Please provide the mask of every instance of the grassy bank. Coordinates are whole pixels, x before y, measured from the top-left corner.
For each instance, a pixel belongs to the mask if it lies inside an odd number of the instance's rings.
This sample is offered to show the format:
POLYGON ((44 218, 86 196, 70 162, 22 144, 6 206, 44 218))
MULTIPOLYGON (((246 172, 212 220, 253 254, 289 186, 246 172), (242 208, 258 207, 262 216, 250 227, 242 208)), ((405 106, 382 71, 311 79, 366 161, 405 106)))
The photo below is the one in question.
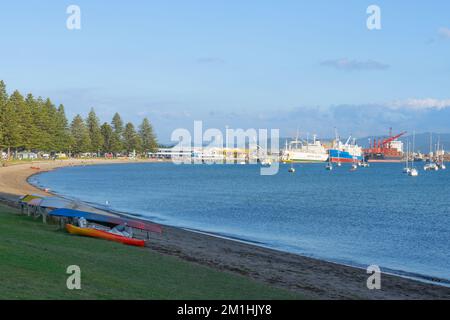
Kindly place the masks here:
POLYGON ((52 225, 44 225, 38 220, 17 214, 17 210, 0 204, 0 299, 294 299, 300 297, 292 293, 267 286, 242 277, 217 271, 143 249, 95 239, 72 236, 52 225), (82 289, 71 291, 66 288, 66 268, 70 265, 78 265, 81 269, 82 289))

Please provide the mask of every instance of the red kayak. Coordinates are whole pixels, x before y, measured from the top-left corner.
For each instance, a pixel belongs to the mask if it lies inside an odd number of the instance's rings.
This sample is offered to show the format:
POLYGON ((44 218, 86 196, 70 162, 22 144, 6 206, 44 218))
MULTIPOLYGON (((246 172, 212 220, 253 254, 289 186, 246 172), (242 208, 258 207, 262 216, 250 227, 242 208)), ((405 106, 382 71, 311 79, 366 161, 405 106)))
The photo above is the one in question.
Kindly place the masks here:
POLYGON ((69 233, 84 236, 92 237, 122 243, 127 245, 131 245, 141 247, 145 247, 145 241, 131 238, 127 238, 127 237, 114 234, 104 231, 91 228, 80 228, 70 224, 66 224, 66 228, 69 233))

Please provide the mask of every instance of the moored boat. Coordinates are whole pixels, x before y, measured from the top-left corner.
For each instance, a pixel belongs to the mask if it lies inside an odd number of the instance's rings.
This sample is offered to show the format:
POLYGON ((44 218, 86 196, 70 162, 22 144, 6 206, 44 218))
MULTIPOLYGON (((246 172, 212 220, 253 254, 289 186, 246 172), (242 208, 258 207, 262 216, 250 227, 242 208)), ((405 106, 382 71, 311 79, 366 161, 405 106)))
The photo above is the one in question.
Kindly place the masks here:
POLYGON ((296 139, 288 143, 286 141, 286 147, 283 153, 281 158, 283 162, 325 162, 328 158, 328 154, 325 148, 322 144, 321 141, 317 140, 315 134, 312 143, 308 141, 304 141, 296 139))
MULTIPOLYGON (((407 171, 408 176, 410 176, 415 177, 419 175, 419 173, 417 169, 415 168, 414 164, 414 160, 415 142, 415 130, 413 133, 413 134, 412 155, 413 159, 411 162, 411 167, 407 166, 409 169, 408 173, 407 171)), ((407 154, 407 158, 408 160, 408 156, 407 154)))
POLYGON ((393 136, 391 127, 388 137, 384 139, 376 138, 373 139, 373 144, 369 143, 369 148, 364 149, 365 158, 369 162, 401 162, 403 155, 403 144, 401 140, 397 140, 407 132, 403 132, 397 135, 393 136))
POLYGON ((329 151, 330 161, 336 163, 351 163, 355 162, 361 163, 364 161, 362 148, 356 144, 354 138, 351 143, 351 135, 346 142, 342 143, 338 138, 334 141, 333 146, 329 151))
POLYGON ((437 171, 439 170, 439 166, 436 163, 432 162, 428 162, 428 163, 424 165, 424 170, 427 171, 437 171))
POLYGON ((96 238, 112 241, 118 242, 123 244, 141 247, 145 246, 145 240, 134 239, 104 231, 91 228, 83 228, 77 227, 71 224, 66 224, 66 230, 71 234, 96 238))
POLYGON ((432 144, 432 138, 433 136, 431 132, 430 135, 430 148, 429 157, 426 164, 424 166, 424 170, 427 171, 437 171, 439 170, 439 166, 438 165, 433 159, 434 156, 432 144))

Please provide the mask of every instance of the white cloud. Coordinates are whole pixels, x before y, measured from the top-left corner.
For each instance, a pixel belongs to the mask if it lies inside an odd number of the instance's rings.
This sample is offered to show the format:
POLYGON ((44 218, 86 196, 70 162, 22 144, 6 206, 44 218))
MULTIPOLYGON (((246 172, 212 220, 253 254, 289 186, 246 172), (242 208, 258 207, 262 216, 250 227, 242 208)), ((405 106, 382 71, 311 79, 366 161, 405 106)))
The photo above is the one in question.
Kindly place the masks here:
POLYGON ((441 99, 427 98, 421 99, 412 98, 405 100, 400 100, 392 102, 387 104, 388 107, 395 108, 409 108, 417 110, 432 109, 436 109, 441 110, 450 107, 450 99, 441 99))
POLYGON ((438 34, 443 38, 450 39, 450 28, 445 27, 441 27, 438 31, 438 34))

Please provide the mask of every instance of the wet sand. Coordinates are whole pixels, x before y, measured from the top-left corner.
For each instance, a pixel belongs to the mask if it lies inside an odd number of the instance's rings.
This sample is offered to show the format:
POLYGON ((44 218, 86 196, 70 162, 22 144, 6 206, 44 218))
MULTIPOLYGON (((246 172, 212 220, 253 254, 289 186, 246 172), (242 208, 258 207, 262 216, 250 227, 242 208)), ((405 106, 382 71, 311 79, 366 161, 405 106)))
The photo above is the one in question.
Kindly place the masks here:
MULTIPOLYGON (((259 281, 300 293, 307 297, 314 299, 450 299, 450 288, 381 273, 381 290, 369 290, 366 285, 368 275, 365 270, 269 249, 249 244, 217 237, 180 228, 165 226, 163 234, 152 234, 148 245, 148 249, 167 255, 175 256, 188 261, 228 272, 240 274, 259 281)), ((16 202, 19 196, 26 194, 36 194, 49 195, 49 193, 41 190, 27 183, 27 178, 34 174, 64 166, 105 164, 110 163, 129 163, 129 160, 68 160, 64 161, 48 161, 23 164, 0 168, 0 197, 3 201, 11 203, 16 202), (39 166, 40 170, 30 168, 39 166)))

